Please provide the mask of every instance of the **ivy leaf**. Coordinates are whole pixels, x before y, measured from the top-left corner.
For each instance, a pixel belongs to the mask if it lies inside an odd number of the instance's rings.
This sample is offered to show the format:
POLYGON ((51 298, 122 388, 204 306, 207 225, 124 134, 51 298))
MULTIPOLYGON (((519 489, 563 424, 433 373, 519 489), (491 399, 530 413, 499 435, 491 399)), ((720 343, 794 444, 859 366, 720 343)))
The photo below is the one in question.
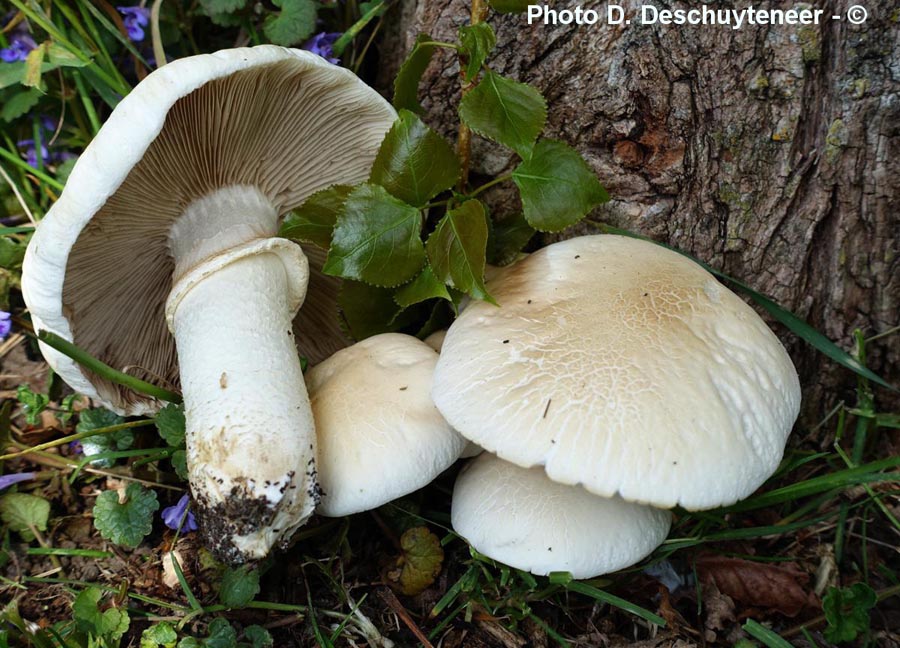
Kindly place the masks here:
POLYGON ((0 109, 0 119, 8 123, 25 114, 38 103, 43 94, 38 88, 31 88, 17 92, 3 102, 2 109, 0 109))
POLYGON ((496 36, 489 23, 483 22, 472 25, 462 25, 459 30, 459 38, 466 60, 464 81, 469 82, 475 78, 482 67, 486 58, 496 45, 496 36))
POLYGON ((513 216, 493 223, 493 227, 488 240, 488 259, 491 264, 499 266, 505 266, 515 261, 519 254, 532 238, 536 232, 528 223, 523 214, 518 213, 513 216))
POLYGON ((866 633, 870 626, 870 610, 877 604, 877 597, 875 591, 869 586, 861 582, 855 584, 848 588, 839 589, 834 587, 830 587, 823 601, 823 609, 829 627, 824 631, 825 638, 831 643, 835 644, 854 641, 858 635, 866 633))
POLYGON ((489 3, 493 9, 499 13, 521 13, 526 11, 531 1, 532 0, 489 0, 489 3))
POLYGON ((312 243, 326 250, 330 247, 333 230, 339 214, 353 187, 346 185, 334 185, 311 195, 300 207, 287 214, 277 236, 312 243))
POLYGON ((35 495, 20 493, 10 493, 0 497, 0 519, 25 540, 29 542, 35 539, 32 527, 38 531, 46 531, 50 510, 50 505, 48 501, 35 495))
POLYGON ((244 628, 244 636, 249 642, 250 648, 273 648, 274 645, 274 641, 269 632, 264 628, 258 625, 252 625, 244 628))
POLYGON ((17 399, 22 405, 26 420, 29 425, 38 425, 40 418, 40 413, 49 405, 49 398, 47 395, 33 391, 27 384, 22 384, 17 389, 17 399))
POLYGON ((222 604, 230 608, 239 608, 246 607, 260 591, 260 572, 245 565, 235 568, 226 568, 220 584, 219 597, 222 604))
POLYGON ((377 334, 394 330, 392 323, 400 310, 393 297, 393 290, 375 287, 361 282, 349 281, 344 281, 341 286, 338 302, 348 334, 355 340, 361 340, 377 334))
POLYGON ((247 0, 201 0, 201 4, 205 12, 209 14, 231 13, 244 8, 247 4, 247 0))
POLYGON ((335 227, 332 243, 323 270, 327 274, 358 280, 377 286, 389 287, 398 285, 412 278, 423 265, 425 256, 424 249, 420 236, 422 221, 419 210, 395 198, 381 186, 365 184, 354 189, 348 197, 335 227))
POLYGON ((9 270, 15 270, 21 268, 22 263, 25 255, 26 244, 11 239, 6 237, 0 237, 0 267, 9 270))
POLYGON ((394 296, 395 302, 403 308, 434 298, 441 298, 450 301, 451 297, 445 284, 435 276, 431 266, 426 265, 422 272, 411 282, 400 288, 394 296))
POLYGON ((558 231, 579 221, 597 205, 608 200, 608 194, 580 154, 564 143, 552 140, 541 140, 534 148, 532 156, 521 163, 513 172, 513 179, 520 191, 525 217, 530 225, 539 231, 550 232, 558 231))
MULTIPOLYGON (((81 440, 83 454, 88 457, 118 450, 125 450, 132 446, 134 439, 133 431, 127 429, 107 434, 100 434, 81 440)), ((108 410, 101 408, 93 408, 81 412, 79 416, 79 422, 76 427, 76 432, 83 433, 124 423, 124 418, 108 410)), ((101 458, 90 461, 92 466, 107 468, 114 464, 114 460, 110 458, 101 458)))
POLYGON ((428 258, 437 278, 452 285, 456 289, 467 293, 476 298, 493 302, 484 285, 484 273, 488 232, 487 221, 484 208, 479 200, 469 200, 458 207, 447 212, 428 239, 426 246, 428 258))
POLYGON ((145 629, 141 635, 140 642, 140 648, 152 648, 174 646, 177 639, 177 634, 172 625, 166 622, 161 622, 145 629))
POLYGON ((169 446, 176 447, 183 445, 185 441, 186 427, 186 423, 183 406, 171 403, 169 403, 158 412, 155 418, 155 423, 160 435, 169 446))
POLYGON ((424 111, 418 101, 418 88, 421 78, 429 64, 435 50, 435 46, 425 44, 433 40, 429 34, 422 33, 417 36, 414 46, 398 71, 394 84, 393 104, 398 111, 404 109, 420 113, 424 111))
POLYGON ((178 476, 183 480, 188 480, 188 472, 186 462, 186 451, 182 449, 175 451, 170 458, 173 468, 178 476))
POLYGON ((482 78, 478 85, 464 96, 459 105, 459 116, 475 132, 494 141, 509 147, 525 158, 529 157, 537 137, 544 127, 547 113, 546 102, 541 94, 532 86, 514 81, 492 72, 487 72, 482 78))
POLYGON ((413 596, 420 593, 433 583, 440 572, 444 556, 439 538, 426 527, 415 527, 404 532, 400 539, 402 554, 396 561, 394 567, 387 572, 386 579, 391 587, 397 589, 404 595, 413 596))
POLYGON ((101 612, 99 604, 103 594, 98 587, 89 587, 78 594, 73 603, 73 617, 79 630, 96 639, 101 639, 103 645, 117 645, 130 626, 130 620, 126 611, 112 607, 101 612))
POLYGON ((372 167, 369 181, 385 188, 394 196, 411 205, 421 207, 440 192, 453 186, 460 175, 459 161, 454 151, 446 141, 422 122, 415 114, 407 110, 399 110, 399 116, 384 139, 372 167))
POLYGON ((155 491, 144 488, 141 484, 133 482, 128 484, 124 492, 124 501, 120 501, 119 491, 107 490, 99 494, 93 507, 94 525, 103 537, 117 544, 130 548, 137 547, 141 540, 152 531, 152 515, 159 507, 155 491))
POLYGON ((263 30, 267 38, 274 44, 289 47, 300 43, 310 37, 315 30, 316 22, 316 6, 313 0, 272 0, 275 5, 281 9, 278 15, 267 18, 263 26, 263 30))

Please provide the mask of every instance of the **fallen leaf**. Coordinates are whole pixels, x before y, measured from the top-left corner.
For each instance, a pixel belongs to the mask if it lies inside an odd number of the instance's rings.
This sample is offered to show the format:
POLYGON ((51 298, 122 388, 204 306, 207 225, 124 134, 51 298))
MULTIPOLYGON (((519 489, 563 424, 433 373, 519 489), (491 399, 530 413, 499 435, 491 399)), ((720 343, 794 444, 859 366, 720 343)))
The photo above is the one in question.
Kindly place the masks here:
POLYGON ((395 590, 407 596, 413 596, 419 594, 433 583, 441 570, 444 554, 438 537, 425 527, 415 527, 404 532, 400 539, 402 553, 394 562, 393 566, 385 572, 385 581, 395 590))

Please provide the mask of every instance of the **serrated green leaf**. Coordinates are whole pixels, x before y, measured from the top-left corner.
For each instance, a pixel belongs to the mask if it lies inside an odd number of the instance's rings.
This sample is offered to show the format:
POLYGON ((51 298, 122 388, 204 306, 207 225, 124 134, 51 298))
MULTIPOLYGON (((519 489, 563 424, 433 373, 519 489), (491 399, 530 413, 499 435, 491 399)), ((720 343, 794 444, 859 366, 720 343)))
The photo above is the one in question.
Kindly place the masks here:
POLYGON ((43 94, 38 88, 31 88, 16 93, 4 102, 0 111, 0 119, 8 123, 25 114, 38 103, 43 94))
POLYGON ((231 13, 243 9, 246 5, 248 0, 201 0, 201 4, 205 13, 208 15, 212 14, 231 13))
POLYGON ((482 22, 474 25, 462 25, 459 30, 459 39, 466 59, 465 70, 465 81, 469 82, 476 77, 483 65, 485 60, 496 45, 496 37, 494 31, 488 23, 482 22))
POLYGON ((244 628, 244 636, 249 642, 250 648, 273 648, 274 642, 269 632, 264 628, 258 625, 252 625, 244 628))
POLYGON ((130 619, 126 611, 114 608, 110 608, 102 612, 102 631, 100 636, 105 637, 107 645, 118 645, 119 641, 127 631, 130 625, 130 619))
POLYGON ((459 162, 451 146, 441 137, 427 126, 413 113, 407 110, 400 110, 399 115, 384 139, 372 167, 369 182, 382 186, 395 197, 413 206, 421 207, 440 192, 453 186, 460 175, 459 162))
POLYGON ((853 641, 860 635, 869 631, 871 610, 877 602, 877 596, 874 590, 864 583, 860 582, 846 588, 840 588, 830 587, 823 601, 823 609, 829 627, 824 631, 825 639, 834 644, 853 641))
POLYGON ((397 110, 405 109, 419 113, 424 112, 418 100, 418 88, 421 78, 430 62, 436 47, 432 45, 426 44, 433 40, 429 34, 422 33, 417 36, 414 46, 398 71, 394 84, 393 104, 397 110))
POLYGON ((377 334, 394 330, 392 323, 401 309, 394 300, 392 289, 380 288, 356 281, 344 281, 341 286, 338 302, 347 332, 352 338, 358 341, 377 334))
POLYGON ((81 632, 97 637, 101 635, 103 623, 101 613, 99 609, 99 602, 102 597, 102 591, 96 587, 88 587, 82 591, 75 597, 72 607, 73 619, 75 620, 76 626, 81 632))
POLYGON ((186 427, 186 423, 183 406, 177 404, 169 403, 158 412, 155 418, 155 423, 160 435, 169 446, 176 447, 183 445, 185 441, 186 427))
POLYGON ((531 158, 523 161, 513 172, 513 179, 520 191, 525 217, 530 225, 539 231, 550 232, 558 231, 579 221, 596 206, 608 200, 608 195, 593 172, 578 152, 562 142, 551 140, 541 140, 536 144, 531 158))
POLYGON ((107 490, 99 494, 93 507, 94 525, 103 537, 117 544, 130 548, 137 547, 143 538, 151 532, 153 513, 160 507, 155 492, 145 488, 139 483, 132 482, 125 488, 125 501, 120 503, 118 491, 107 490))
POLYGON ((522 250, 528 243, 537 231, 528 224, 523 214, 518 213, 513 216, 498 222, 494 222, 489 238, 488 247, 488 259, 491 264, 499 266, 505 266, 515 261, 522 250))
POLYGON ((436 277, 431 267, 427 264, 422 272, 411 282, 403 286, 395 293, 394 298, 397 304, 403 308, 434 298, 441 298, 450 301, 451 297, 445 284, 436 277))
POLYGON ((22 384, 17 389, 17 399, 22 404, 27 423, 30 425, 38 425, 40 413, 49 405, 49 398, 47 395, 33 391, 27 384, 22 384))
POLYGON ((316 3, 312 0, 272 0, 275 5, 281 9, 277 16, 269 16, 264 23, 263 30, 267 38, 274 44, 288 47, 301 43, 312 35, 315 30, 316 22, 316 3))
POLYGON ((172 455, 170 459, 172 466, 179 478, 183 480, 188 480, 188 476, 189 476, 186 463, 186 450, 176 450, 172 455))
POLYGON ((287 215, 278 233, 278 237, 312 243, 326 250, 330 247, 333 230, 339 214, 353 187, 346 185, 334 185, 311 195, 300 207, 294 210, 287 215))
POLYGON ((161 646, 168 648, 175 645, 177 638, 177 634, 173 626, 166 622, 161 622, 145 629, 141 635, 140 648, 158 648, 161 646))
POLYGON ((395 568, 388 573, 388 582, 405 595, 412 596, 420 593, 433 583, 441 570, 444 554, 438 537, 425 527, 415 527, 404 532, 400 539, 402 554, 397 560, 395 568))
MULTIPOLYGON (((101 434, 83 439, 81 443, 83 454, 87 457, 117 450, 124 450, 132 447, 134 436, 131 430, 127 429, 105 434, 101 434)), ((95 408, 82 411, 79 415, 79 422, 76 427, 76 432, 83 433, 124 423, 124 418, 108 410, 101 408, 95 408)), ((114 462, 112 459, 102 458, 90 462, 94 466, 104 468, 112 466, 114 462)))
POLYGON ((206 648, 235 648, 237 641, 237 636, 235 631, 226 618, 218 617, 209 624, 208 631, 208 637, 202 641, 202 645, 206 648))
POLYGON ((363 281, 376 286, 389 287, 396 286, 412 278, 424 263, 425 254, 420 235, 422 221, 419 210, 395 198, 381 186, 365 184, 354 189, 348 197, 336 224, 330 249, 323 270, 327 274, 363 281))
POLYGON ((499 13, 522 13, 526 11, 531 1, 532 0, 489 0, 489 3, 493 9, 499 13))
POLYGON ((30 542, 36 538, 31 527, 41 532, 46 530, 50 511, 50 505, 48 501, 38 496, 22 493, 9 493, 0 497, 0 519, 25 540, 30 542))
POLYGON ((8 270, 16 270, 21 268, 25 256, 26 244, 6 237, 0 237, 0 268, 8 270))
POLYGON ((469 200, 458 207, 447 212, 428 239, 426 249, 430 264, 439 280, 449 283, 456 289, 469 294, 475 298, 493 302, 484 285, 484 274, 488 229, 484 207, 479 200, 469 200))
POLYGON ((227 567, 223 574, 219 591, 219 597, 222 604, 230 608, 242 608, 249 604, 260 591, 260 572, 245 565, 234 568, 227 567))
POLYGON ((547 116, 546 102, 538 90, 529 85, 511 80, 493 72, 487 72, 475 88, 465 94, 459 105, 459 114, 462 120, 475 132, 494 141, 509 147, 525 158, 529 157, 537 137, 543 129, 547 116))

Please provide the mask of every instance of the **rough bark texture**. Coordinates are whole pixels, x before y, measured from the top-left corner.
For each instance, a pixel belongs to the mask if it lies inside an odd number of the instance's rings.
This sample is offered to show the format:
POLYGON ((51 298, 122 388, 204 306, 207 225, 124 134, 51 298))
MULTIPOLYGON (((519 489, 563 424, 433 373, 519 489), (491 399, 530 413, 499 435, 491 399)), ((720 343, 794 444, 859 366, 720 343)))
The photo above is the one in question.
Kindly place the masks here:
MULTIPOLYGON (((575 144, 593 167, 614 199, 595 214, 604 221, 672 243, 775 298, 846 348, 852 349, 852 331, 859 327, 869 336, 896 326, 900 317, 900 16, 894 0, 867 0, 868 21, 858 26, 828 18, 847 9, 845 2, 816 3, 826 17, 819 26, 745 26, 739 30, 709 26, 626 26, 528 25, 525 16, 491 14, 489 21, 498 35, 498 47, 489 63, 494 70, 539 87, 550 104, 547 135, 575 144)), ((468 15, 467 0, 407 2, 394 14, 394 33, 383 45, 382 85, 385 89, 417 33, 429 32, 435 40, 451 40, 468 15)), ((807 416, 820 418, 830 400, 851 395, 854 377, 788 335, 784 335, 806 388, 807 416)), ((452 138, 459 90, 458 66, 452 54, 444 49, 428 69, 420 91, 428 122, 452 138)), ((869 364, 895 384, 900 366, 900 336, 894 334, 869 345, 869 364)), ((476 171, 495 175, 514 163, 493 145, 475 144, 476 171)), ((493 193, 492 201, 510 210, 517 207, 512 186, 493 193)), ((789 8, 782 2, 754 2, 754 7, 789 8)), ((575 8, 568 0, 550 4, 554 9, 575 8)), ((623 2, 632 19, 640 4, 623 2)), ((724 1, 713 8, 745 7, 724 1)), ((605 4, 583 3, 605 13, 605 4)))

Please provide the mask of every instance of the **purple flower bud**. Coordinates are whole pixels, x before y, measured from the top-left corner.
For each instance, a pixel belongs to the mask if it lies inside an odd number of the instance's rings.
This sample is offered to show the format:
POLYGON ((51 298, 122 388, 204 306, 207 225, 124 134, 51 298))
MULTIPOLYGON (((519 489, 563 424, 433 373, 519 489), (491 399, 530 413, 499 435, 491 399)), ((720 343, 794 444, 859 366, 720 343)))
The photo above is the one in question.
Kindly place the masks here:
POLYGON ((17 473, 0 476, 0 490, 5 489, 14 484, 20 482, 35 479, 35 473, 17 473))
POLYGON ((19 61, 25 61, 29 52, 36 48, 36 44, 32 37, 26 33, 14 33, 10 41, 10 46, 6 48, 0 49, 0 59, 5 62, 9 63, 19 61))
POLYGON ((333 44, 343 35, 340 33, 330 33, 322 32, 309 39, 302 47, 307 50, 324 58, 329 62, 333 64, 338 64, 341 60, 333 56, 333 44))
POLYGON ((129 39, 135 42, 139 42, 143 40, 145 36, 144 28, 149 24, 150 11, 145 8, 137 6, 118 6, 117 9, 123 16, 123 20, 129 39))
POLYGON ((176 530, 180 528, 182 533, 186 533, 196 531, 198 527, 194 516, 191 512, 187 510, 189 505, 189 496, 186 494, 181 497, 176 505, 165 508, 161 513, 162 518, 166 526, 171 529, 176 530), (185 516, 186 510, 188 515, 185 516), (182 525, 182 518, 184 521, 182 525))
POLYGON ((5 340, 8 336, 12 329, 11 314, 8 312, 0 310, 0 340, 5 340))

